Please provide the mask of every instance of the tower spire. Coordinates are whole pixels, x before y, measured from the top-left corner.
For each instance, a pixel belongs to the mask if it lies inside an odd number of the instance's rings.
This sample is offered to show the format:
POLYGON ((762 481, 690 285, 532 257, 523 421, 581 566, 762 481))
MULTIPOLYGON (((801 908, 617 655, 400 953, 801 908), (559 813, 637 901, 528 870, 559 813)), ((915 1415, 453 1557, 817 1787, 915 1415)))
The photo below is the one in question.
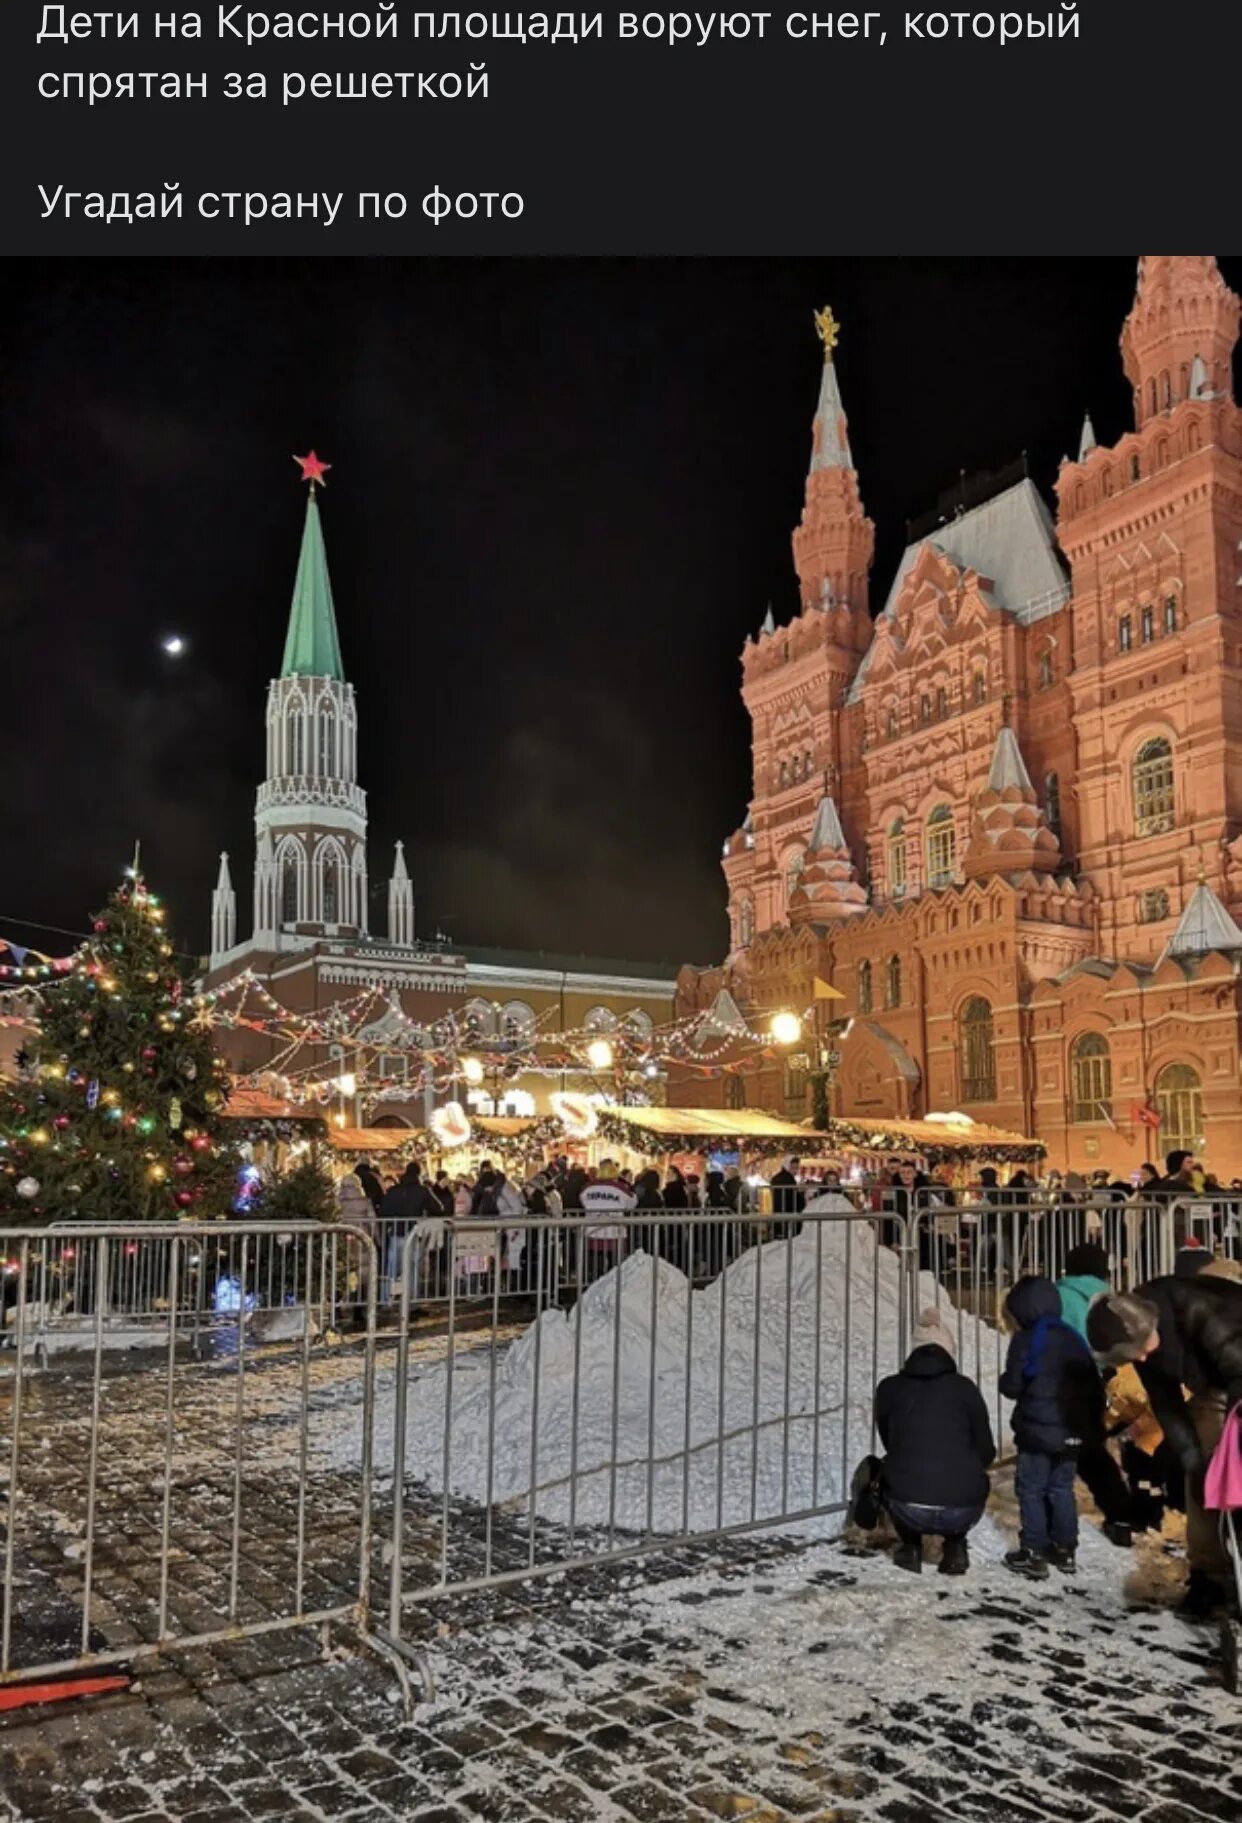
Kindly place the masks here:
POLYGON ((236 895, 231 880, 227 853, 222 851, 216 885, 212 897, 211 940, 211 964, 213 968, 225 954, 234 947, 236 940, 236 895))
POLYGON ((1135 422, 1138 427, 1187 400, 1232 398, 1232 352, 1239 333, 1239 299, 1227 286, 1213 256, 1144 256, 1140 259, 1135 299, 1120 336, 1124 368, 1134 390, 1135 422))
MULTIPOLYGON (((282 676, 326 677, 345 681, 325 548, 316 497, 316 479, 310 478, 305 521, 282 665, 282 676)), ((305 463, 310 458, 296 458, 305 463)))
POLYGON ((812 449, 801 521, 793 536, 794 561, 799 575, 803 608, 856 610, 857 627, 846 642, 862 652, 871 634, 867 612, 867 580, 874 549, 874 527, 863 511, 834 358, 841 327, 828 307, 813 318, 824 354, 813 432, 812 449))
POLYGON ((414 939, 414 912, 413 889, 404 857, 403 841, 398 840, 395 845, 395 857, 388 890, 388 934, 390 943, 406 947, 412 946, 414 939))

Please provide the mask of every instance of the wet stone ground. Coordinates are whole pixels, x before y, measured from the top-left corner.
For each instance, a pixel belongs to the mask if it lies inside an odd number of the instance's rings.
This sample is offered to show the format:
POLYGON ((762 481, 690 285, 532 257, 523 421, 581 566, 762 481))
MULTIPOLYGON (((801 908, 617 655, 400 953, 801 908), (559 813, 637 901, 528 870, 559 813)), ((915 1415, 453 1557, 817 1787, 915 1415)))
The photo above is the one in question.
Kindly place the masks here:
MULTIPOLYGON (((318 1633, 275 1634, 138 1662, 128 1691, 83 1701, 0 1713, 0 1818, 63 1823, 245 1823, 268 1817, 465 1823, 709 1823, 712 1818, 903 1823, 1113 1823, 1235 1823, 1242 1818, 1242 1703, 1224 1691, 1215 1632, 1183 1623, 1170 1610, 1180 1568, 1174 1544, 1149 1542, 1132 1558, 1087 1535, 1080 1578, 1033 1586, 1016 1581, 995 1561, 1008 1540, 999 1526, 981 1538, 969 1578, 912 1577, 837 1543, 753 1537, 443 1600, 414 1617, 437 1688, 406 1720, 391 1671, 337 1631, 325 1656, 318 1633)), ((256 1365, 243 1461, 238 1611, 256 1619, 289 1598, 298 1525, 305 1535, 307 1596, 328 1606, 347 1599, 356 1567, 357 1476, 344 1469, 316 1472, 300 1504, 281 1418, 303 1372, 295 1354, 256 1365)), ((110 1374, 102 1393, 97 1639, 114 1645, 149 1635, 157 1593, 167 1381, 157 1370, 110 1374)), ((81 1380, 66 1372, 30 1380, 18 1512, 18 1647, 60 1637, 79 1610, 85 1442, 81 1380)), ((231 1497, 239 1464, 226 1417, 236 1390, 226 1361, 215 1375, 187 1366, 176 1394, 177 1462, 169 1610, 181 1626, 221 1624, 232 1573, 231 1497)), ((356 1364, 340 1357, 311 1364, 309 1394, 330 1406, 356 1378, 356 1364)), ((481 1562, 486 1531, 477 1512, 452 1511, 459 1563, 481 1562)), ((440 1502, 414 1499, 410 1535, 430 1551, 440 1502)), ((499 1560, 525 1550, 525 1535, 509 1520, 491 1529, 499 1560)))

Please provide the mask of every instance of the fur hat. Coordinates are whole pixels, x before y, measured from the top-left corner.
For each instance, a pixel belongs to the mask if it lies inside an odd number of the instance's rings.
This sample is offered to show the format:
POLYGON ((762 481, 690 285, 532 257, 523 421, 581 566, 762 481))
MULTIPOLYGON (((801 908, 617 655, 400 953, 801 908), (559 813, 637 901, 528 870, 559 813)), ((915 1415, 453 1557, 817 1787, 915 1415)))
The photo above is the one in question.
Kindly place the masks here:
POLYGON ((912 1348, 934 1345, 942 1348, 953 1358, 956 1354, 956 1339, 945 1323, 939 1310, 931 1306, 920 1313, 911 1338, 912 1348))
POLYGON ((1090 1306, 1086 1321, 1087 1340, 1094 1353, 1107 1364, 1120 1365, 1138 1359, 1150 1337, 1158 1330, 1159 1312, 1155 1305, 1130 1292, 1099 1297, 1090 1306))

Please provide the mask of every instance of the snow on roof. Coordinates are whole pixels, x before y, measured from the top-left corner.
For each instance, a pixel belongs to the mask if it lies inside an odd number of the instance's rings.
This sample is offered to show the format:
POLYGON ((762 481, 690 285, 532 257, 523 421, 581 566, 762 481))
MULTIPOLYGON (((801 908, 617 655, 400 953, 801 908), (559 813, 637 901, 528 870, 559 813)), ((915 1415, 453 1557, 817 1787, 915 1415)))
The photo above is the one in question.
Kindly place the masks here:
POLYGON ((1169 956, 1199 956, 1213 951, 1230 952, 1242 949, 1242 931, 1217 896, 1205 882, 1200 881, 1185 908, 1165 952, 1169 956))
MULTIPOLYGON (((1058 610, 1069 597, 1070 588, 1057 546, 1053 521, 1035 485, 1027 478, 906 547, 881 614, 892 620, 901 590, 919 552, 928 543, 961 570, 973 570, 990 581, 992 599, 1026 625, 1058 610)), ((847 696, 847 701, 857 701, 874 646, 870 646, 847 696)))

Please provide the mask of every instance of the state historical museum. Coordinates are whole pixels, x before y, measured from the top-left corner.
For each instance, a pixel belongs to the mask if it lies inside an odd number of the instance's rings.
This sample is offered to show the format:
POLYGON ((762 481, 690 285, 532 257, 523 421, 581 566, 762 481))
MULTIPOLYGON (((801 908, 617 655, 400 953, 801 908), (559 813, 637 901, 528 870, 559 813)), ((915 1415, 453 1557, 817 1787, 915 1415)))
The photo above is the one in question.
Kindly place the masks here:
MULTIPOLYGON (((833 1114, 862 1121, 954 1111, 1038 1137, 1054 1167, 1127 1173, 1176 1144, 1193 1148, 1224 1179, 1242 1173, 1239 1047, 1242 869, 1242 414, 1234 401, 1231 367, 1240 307, 1211 257, 1143 257, 1120 352, 1133 392, 1134 426, 1112 448, 1098 445, 1088 418, 1077 457, 1059 468, 1055 518, 1026 478, 908 545, 874 622, 868 604, 874 537, 848 441, 827 311, 818 320, 826 354, 802 515, 792 540, 802 606, 788 626, 768 622, 742 652, 743 694, 753 727, 753 795, 747 817, 724 846, 732 948, 721 967, 680 971, 678 1012, 709 1009, 724 989, 753 1025, 770 1010, 810 1006, 817 976, 845 996, 829 1010, 848 1021, 830 1097, 833 1114)), ((808 1115, 808 1056, 768 1054, 679 1098, 808 1115)))

